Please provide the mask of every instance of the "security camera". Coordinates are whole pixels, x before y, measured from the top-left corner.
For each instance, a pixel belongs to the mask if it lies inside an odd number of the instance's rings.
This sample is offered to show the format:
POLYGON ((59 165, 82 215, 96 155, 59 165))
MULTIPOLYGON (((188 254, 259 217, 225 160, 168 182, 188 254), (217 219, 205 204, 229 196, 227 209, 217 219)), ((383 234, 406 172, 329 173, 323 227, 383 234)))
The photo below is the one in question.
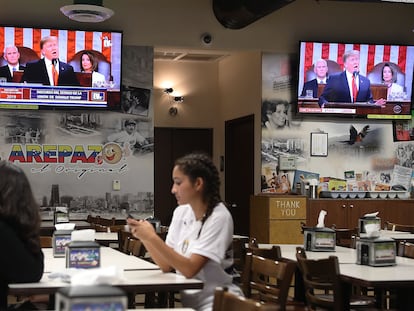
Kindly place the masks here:
POLYGON ((201 42, 206 45, 210 45, 211 44, 213 39, 211 34, 207 33, 203 33, 205 34, 202 34, 201 38, 201 42))

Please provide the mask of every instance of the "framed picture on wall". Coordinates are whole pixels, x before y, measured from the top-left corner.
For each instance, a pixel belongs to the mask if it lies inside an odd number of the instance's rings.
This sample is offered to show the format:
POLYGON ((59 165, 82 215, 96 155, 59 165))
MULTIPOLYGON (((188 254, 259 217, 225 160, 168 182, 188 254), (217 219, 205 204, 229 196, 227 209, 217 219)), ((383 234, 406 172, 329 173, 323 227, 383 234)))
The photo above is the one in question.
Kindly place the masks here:
POLYGON ((311 135, 310 143, 311 147, 310 154, 311 156, 315 156, 326 157, 328 154, 328 133, 320 132, 312 132, 311 135))
POLYGON ((411 120, 396 120, 394 121, 393 122, 393 135, 394 141, 409 141, 414 140, 414 128, 413 121, 411 120))

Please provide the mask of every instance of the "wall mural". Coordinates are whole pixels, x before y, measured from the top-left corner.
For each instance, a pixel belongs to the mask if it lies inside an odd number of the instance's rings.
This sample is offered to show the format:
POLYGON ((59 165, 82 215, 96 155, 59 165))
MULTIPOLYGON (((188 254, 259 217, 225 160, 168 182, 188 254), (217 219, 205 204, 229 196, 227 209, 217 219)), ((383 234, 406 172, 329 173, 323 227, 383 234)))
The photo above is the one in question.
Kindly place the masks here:
POLYGON ((82 218, 89 214, 106 216, 125 217, 128 212, 139 218, 153 215, 153 178, 154 174, 153 153, 153 109, 151 101, 153 64, 153 49, 148 47, 123 46, 124 66, 131 69, 124 70, 123 83, 126 87, 123 91, 128 92, 133 87, 133 96, 139 97, 141 89, 145 94, 145 100, 138 98, 134 107, 123 112, 82 110, 76 111, 32 111, 26 110, 16 111, 3 110, 0 116, 0 159, 13 162, 23 168, 31 183, 44 217, 52 216, 53 206, 68 206, 71 217, 82 218))
POLYGON ((302 175, 314 178, 324 177, 342 179, 348 181, 352 179, 360 181, 363 186, 369 190, 384 186, 390 188, 392 184, 392 177, 396 167, 403 167, 414 168, 414 160, 412 154, 414 146, 410 141, 395 143, 395 122, 387 120, 371 120, 359 118, 303 117, 294 114, 295 104, 292 98, 296 98, 295 82, 290 70, 294 56, 270 53, 263 53, 262 58, 262 145, 261 149, 262 161, 262 192, 287 193, 291 191, 302 191, 295 186, 302 175), (311 156, 311 133, 327 133, 327 156, 311 156), (297 169, 288 169, 285 162, 293 159, 297 169))

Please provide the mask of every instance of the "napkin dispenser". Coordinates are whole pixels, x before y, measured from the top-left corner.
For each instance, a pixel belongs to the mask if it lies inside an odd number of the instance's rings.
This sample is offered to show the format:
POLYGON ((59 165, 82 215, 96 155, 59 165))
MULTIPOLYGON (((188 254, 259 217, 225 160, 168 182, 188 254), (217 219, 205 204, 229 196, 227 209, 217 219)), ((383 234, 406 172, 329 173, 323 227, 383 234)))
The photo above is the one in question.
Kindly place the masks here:
POLYGON ((373 216, 365 216, 360 218, 359 217, 359 222, 358 226, 359 232, 359 237, 361 238, 374 237, 378 237, 381 228, 381 220, 379 217, 373 216), (373 235, 366 231, 366 225, 370 225, 371 227, 375 226, 376 229, 374 231, 378 234, 375 236, 371 236, 373 235))
POLYGON ((335 251, 336 241, 336 235, 335 230, 329 228, 323 227, 309 227, 304 229, 304 244, 305 250, 310 251, 335 251))
POLYGON ((388 266, 396 264, 396 245, 395 240, 388 238, 362 238, 356 241, 357 260, 357 264, 363 265, 374 266, 388 266))
POLYGON ((96 268, 100 267, 101 259, 100 249, 100 245, 93 241, 75 241, 70 242, 67 246, 65 251, 66 263, 66 268, 96 268))
POLYGON ((63 206, 56 206, 54 212, 54 224, 64 223, 68 223, 69 221, 69 212, 67 207, 63 206))
POLYGON ((52 244, 53 248, 53 256, 56 257, 65 257, 66 246, 71 242, 71 234, 73 230, 55 230, 53 234, 52 244))
POLYGON ((122 311, 127 310, 127 304, 128 302, 126 294, 119 288, 108 285, 97 285, 95 286, 71 286, 58 289, 55 299, 55 310, 60 311, 85 310, 116 310, 122 311))

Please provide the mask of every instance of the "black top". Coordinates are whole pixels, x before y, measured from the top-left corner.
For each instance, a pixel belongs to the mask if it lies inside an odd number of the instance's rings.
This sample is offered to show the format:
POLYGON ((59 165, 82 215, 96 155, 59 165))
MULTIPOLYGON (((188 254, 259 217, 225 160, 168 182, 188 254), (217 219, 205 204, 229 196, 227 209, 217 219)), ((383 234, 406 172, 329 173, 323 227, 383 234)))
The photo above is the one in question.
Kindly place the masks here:
POLYGON ((15 283, 36 282, 40 280, 43 274, 44 268, 44 255, 40 248, 37 253, 32 252, 19 237, 17 231, 0 219, 0 238, 2 250, 0 257, 0 311, 7 307, 8 283, 15 283))

